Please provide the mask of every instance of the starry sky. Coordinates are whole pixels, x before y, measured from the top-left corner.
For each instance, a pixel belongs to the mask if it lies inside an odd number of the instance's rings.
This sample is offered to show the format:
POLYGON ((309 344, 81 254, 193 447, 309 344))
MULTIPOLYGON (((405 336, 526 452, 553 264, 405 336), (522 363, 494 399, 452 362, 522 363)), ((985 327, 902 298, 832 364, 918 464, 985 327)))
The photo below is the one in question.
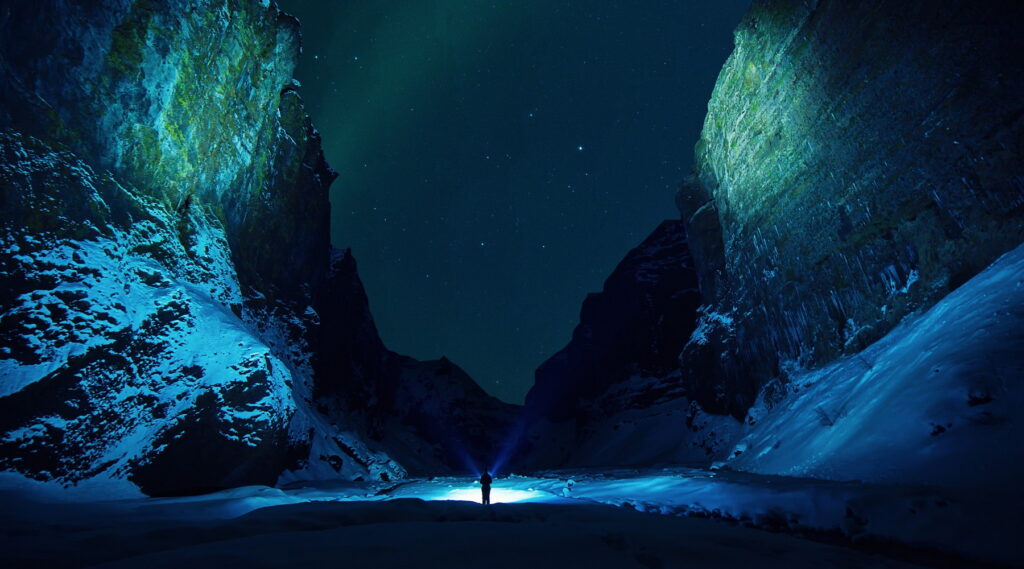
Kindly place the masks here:
POLYGON ((280 7, 301 19, 304 49, 297 72, 308 111, 323 135, 326 158, 341 175, 332 187, 332 243, 353 249, 381 335, 391 349, 423 360, 447 356, 474 377, 487 391, 509 402, 522 402, 538 365, 568 343, 586 293, 599 290, 615 265, 663 219, 679 217, 673 199, 675 188, 692 166, 692 157, 714 81, 732 46, 732 34, 750 0, 616 0, 351 0, 279 0, 280 7))

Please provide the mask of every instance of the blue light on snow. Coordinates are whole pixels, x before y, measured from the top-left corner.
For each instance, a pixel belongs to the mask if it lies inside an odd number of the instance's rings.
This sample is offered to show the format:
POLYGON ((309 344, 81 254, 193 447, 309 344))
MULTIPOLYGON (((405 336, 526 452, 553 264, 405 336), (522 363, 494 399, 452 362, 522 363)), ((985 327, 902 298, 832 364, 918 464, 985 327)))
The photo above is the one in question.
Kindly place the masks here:
MULTIPOLYGON (((500 488, 494 487, 491 491, 491 503, 511 503, 535 500, 550 496, 541 492, 506 488, 500 488)), ((480 487, 474 488, 458 488, 452 489, 445 494, 435 498, 441 500, 451 500, 481 502, 482 498, 480 487)))

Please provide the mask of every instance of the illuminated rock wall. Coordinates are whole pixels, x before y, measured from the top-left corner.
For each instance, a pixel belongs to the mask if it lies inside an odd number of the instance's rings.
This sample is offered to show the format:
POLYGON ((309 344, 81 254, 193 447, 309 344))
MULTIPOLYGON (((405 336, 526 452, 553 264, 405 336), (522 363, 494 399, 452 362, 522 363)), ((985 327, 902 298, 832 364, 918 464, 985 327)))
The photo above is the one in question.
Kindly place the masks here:
POLYGON ((874 2, 757 0, 735 32, 735 46, 718 79, 695 155, 695 170, 676 195, 686 232, 666 238, 662 261, 677 264, 659 277, 674 294, 647 295, 651 285, 622 294, 596 314, 589 298, 571 344, 537 370, 537 383, 527 399, 527 417, 533 421, 522 438, 531 463, 542 466, 650 464, 726 458, 744 429, 763 419, 775 403, 799 390, 800 378, 846 354, 859 353, 908 317, 928 308, 1024 240, 1024 80, 1018 71, 1024 67, 1024 4, 1017 2, 874 2), (687 333, 649 346, 630 344, 656 331, 664 321, 687 333), (700 292, 674 281, 691 259, 700 292), (650 369, 643 363, 673 353, 672 366, 650 369), (679 296, 699 298, 700 308, 672 305, 679 296), (621 312, 631 312, 642 328, 622 324, 621 312), (755 416, 747 413, 756 400, 760 408, 755 416))
POLYGON ((709 336, 687 346, 682 357, 684 371, 717 397, 700 401, 707 409, 742 416, 765 381, 802 368, 823 365, 842 353, 857 352, 886 333, 910 313, 928 307, 1024 239, 1024 80, 1017 71, 1024 66, 1024 38, 1018 29, 1024 15, 1020 2, 849 2, 820 0, 756 2, 735 33, 736 45, 717 82, 696 154, 696 174, 680 189, 679 199, 709 308, 704 317, 709 336))
POLYGON ((103 0, 94 2, 61 1, 10 3, 0 14, 6 28, 0 43, 4 60, 2 113, 6 122, 24 132, 87 156, 96 168, 113 170, 120 179, 172 207, 201 202, 214 208, 225 224, 243 284, 293 294, 295 283, 313 281, 327 254, 328 201, 325 189, 334 176, 321 157, 318 134, 311 127, 294 88, 292 75, 299 49, 298 21, 265 2, 247 0, 184 2, 145 0, 103 0))

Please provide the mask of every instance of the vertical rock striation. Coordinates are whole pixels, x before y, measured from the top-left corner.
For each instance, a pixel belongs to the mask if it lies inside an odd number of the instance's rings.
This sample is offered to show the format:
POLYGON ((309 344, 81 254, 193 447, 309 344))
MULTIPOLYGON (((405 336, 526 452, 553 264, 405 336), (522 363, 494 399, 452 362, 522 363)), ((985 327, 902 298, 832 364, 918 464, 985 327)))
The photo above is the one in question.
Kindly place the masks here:
POLYGON ((297 283, 314 282, 323 269, 327 251, 329 212, 326 190, 334 176, 323 159, 318 138, 303 110, 292 77, 300 47, 297 21, 266 2, 245 0, 184 2, 148 0, 102 0, 88 3, 52 0, 39 3, 8 3, 0 14, 5 32, 0 40, 4 123, 89 158, 94 167, 115 172, 118 178, 174 209, 201 203, 213 208, 224 223, 243 285, 283 295, 295 294, 297 283))
MULTIPOLYGON (((909 316, 920 314, 1024 240, 1024 80, 1018 71, 1024 67, 1024 4, 1017 2, 846 2, 835 0, 756 0, 735 33, 735 47, 716 83, 695 157, 695 172, 681 186, 676 198, 685 228, 674 241, 687 256, 675 255, 679 272, 691 256, 701 307, 674 306, 667 295, 650 296, 646 287, 587 301, 571 345, 538 368, 536 385, 527 401, 527 417, 540 416, 530 437, 560 439, 566 451, 534 458, 541 464, 637 462, 687 459, 686 446, 723 459, 733 437, 798 386, 791 380, 876 342, 909 316), (662 379, 642 381, 644 363, 668 354, 679 358, 655 373, 662 379), (680 333, 646 346, 645 342, 666 320, 680 333), (755 417, 747 413, 760 395, 762 404, 755 417)), ((680 287, 675 273, 662 273, 666 288, 680 287)))
POLYGON ((742 416, 764 383, 789 369, 819 366, 844 353, 859 351, 889 331, 908 314, 930 306, 1024 239, 1024 81, 1016 71, 1024 67, 1024 40, 1018 30, 1024 11, 1018 2, 943 2, 855 3, 821 0, 810 2, 756 2, 736 32, 736 46, 717 82, 696 154, 696 174, 680 189, 679 202, 695 251, 702 288, 715 314, 727 316, 728 329, 705 317, 714 331, 707 343, 689 346, 683 358, 687 371, 719 386, 723 398, 701 402, 710 409, 742 416))

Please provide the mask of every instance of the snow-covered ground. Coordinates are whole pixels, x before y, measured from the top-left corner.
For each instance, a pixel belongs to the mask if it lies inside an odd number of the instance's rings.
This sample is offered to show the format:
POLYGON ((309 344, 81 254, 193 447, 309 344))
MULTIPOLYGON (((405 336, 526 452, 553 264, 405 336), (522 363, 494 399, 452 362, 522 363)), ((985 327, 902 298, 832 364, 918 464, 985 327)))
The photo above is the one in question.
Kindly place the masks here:
MULTIPOLYGON (((676 468, 652 471, 577 472, 528 477, 514 476, 496 479, 490 508, 479 506, 480 487, 470 478, 415 479, 390 483, 319 482, 285 488, 247 487, 197 497, 88 502, 59 502, 56 495, 36 492, 47 487, 4 476, 0 517, 0 558, 6 566, 71 567, 259 567, 349 565, 372 567, 442 566, 447 567, 776 567, 905 567, 913 565, 836 543, 880 545, 893 538, 929 552, 919 559, 936 560, 936 551, 960 550, 972 557, 1020 562, 1008 545, 1012 528, 991 536, 995 523, 972 528, 957 519, 973 507, 972 497, 944 495, 927 489, 789 479, 729 472, 676 468), (826 538, 831 544, 794 537, 803 534, 826 538)), ((899 546, 901 556, 914 548, 899 546)))

